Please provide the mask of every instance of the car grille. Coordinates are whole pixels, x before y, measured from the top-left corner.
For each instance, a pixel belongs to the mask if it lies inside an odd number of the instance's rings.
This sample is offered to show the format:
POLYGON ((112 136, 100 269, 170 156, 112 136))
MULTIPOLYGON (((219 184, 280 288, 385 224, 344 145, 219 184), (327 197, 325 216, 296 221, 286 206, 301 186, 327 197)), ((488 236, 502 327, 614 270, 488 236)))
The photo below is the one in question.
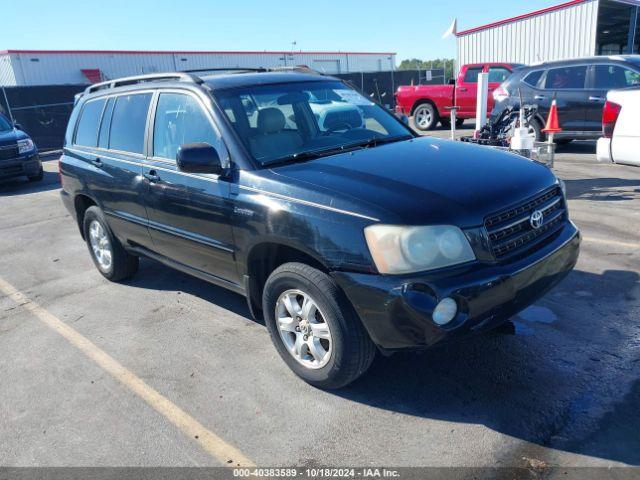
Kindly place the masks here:
POLYGON ((12 145, 8 146, 0 146, 0 160, 10 159, 13 158, 18 157, 19 153, 18 152, 18 146, 16 145, 12 145))
POLYGON ((485 218, 484 225, 487 231, 492 253, 495 259, 500 260, 531 251, 544 245, 544 240, 560 229, 566 218, 566 208, 563 196, 559 187, 554 187, 538 196, 519 205, 492 215, 485 218), (540 211, 543 216, 543 224, 538 228, 534 228, 531 223, 531 214, 536 211, 540 211))

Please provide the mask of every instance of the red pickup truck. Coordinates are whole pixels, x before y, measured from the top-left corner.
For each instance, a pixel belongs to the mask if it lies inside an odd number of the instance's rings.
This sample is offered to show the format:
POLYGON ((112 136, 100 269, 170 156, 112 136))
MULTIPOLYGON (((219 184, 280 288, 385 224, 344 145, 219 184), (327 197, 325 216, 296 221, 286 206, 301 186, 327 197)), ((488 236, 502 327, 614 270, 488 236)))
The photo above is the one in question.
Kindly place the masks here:
POLYGON ((396 104, 396 114, 414 116, 414 125, 420 130, 431 130, 440 122, 443 126, 448 127, 450 123, 450 111, 445 107, 458 106, 456 125, 460 127, 466 118, 474 118, 476 113, 477 81, 479 73, 484 72, 489 74, 488 115, 493 107, 493 98, 492 93, 512 72, 520 64, 500 63, 485 63, 483 64, 469 64, 462 67, 454 84, 444 85, 434 85, 400 86, 395 94, 396 104))

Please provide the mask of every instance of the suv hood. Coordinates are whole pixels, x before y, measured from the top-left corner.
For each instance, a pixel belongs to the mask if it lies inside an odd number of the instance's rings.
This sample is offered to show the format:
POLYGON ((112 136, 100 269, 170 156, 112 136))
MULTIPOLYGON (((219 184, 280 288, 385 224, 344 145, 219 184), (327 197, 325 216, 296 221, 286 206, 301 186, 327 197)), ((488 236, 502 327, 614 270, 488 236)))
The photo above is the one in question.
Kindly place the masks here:
POLYGON ((5 131, 0 131, 0 146, 15 145, 19 139, 27 138, 27 135, 23 132, 19 130, 12 130, 5 131))
POLYGON ((346 209, 375 216, 383 222, 413 225, 428 224, 452 224, 462 227, 473 227, 482 225, 485 216, 517 203, 555 184, 557 180, 553 173, 542 165, 515 155, 488 148, 457 142, 424 137, 365 149, 272 169, 274 173, 287 177, 287 183, 313 189, 326 196, 327 205, 340 203, 346 209))

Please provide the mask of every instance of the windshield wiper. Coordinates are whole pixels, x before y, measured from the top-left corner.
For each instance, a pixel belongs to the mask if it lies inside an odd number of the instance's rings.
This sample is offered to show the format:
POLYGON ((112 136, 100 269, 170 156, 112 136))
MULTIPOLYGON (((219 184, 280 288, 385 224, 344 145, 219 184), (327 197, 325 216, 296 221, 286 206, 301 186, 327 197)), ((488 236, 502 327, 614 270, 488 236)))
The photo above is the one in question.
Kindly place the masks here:
POLYGON ((293 163, 351 151, 360 148, 365 148, 378 145, 412 139, 413 137, 409 135, 403 135, 391 137, 373 137, 363 141, 317 150, 305 151, 288 155, 262 164, 268 167, 289 163, 293 163))
POLYGON ((353 145, 341 145, 343 146, 334 147, 318 150, 305 151, 289 155, 262 164, 269 167, 286 163, 292 163, 299 162, 311 159, 314 159, 345 152, 353 148, 357 148, 359 145, 351 146, 353 145))
POLYGON ((351 144, 344 146, 347 148, 368 147, 372 146, 374 147, 379 145, 412 139, 413 137, 410 135, 398 135, 400 136, 384 137, 373 137, 363 141, 351 144))

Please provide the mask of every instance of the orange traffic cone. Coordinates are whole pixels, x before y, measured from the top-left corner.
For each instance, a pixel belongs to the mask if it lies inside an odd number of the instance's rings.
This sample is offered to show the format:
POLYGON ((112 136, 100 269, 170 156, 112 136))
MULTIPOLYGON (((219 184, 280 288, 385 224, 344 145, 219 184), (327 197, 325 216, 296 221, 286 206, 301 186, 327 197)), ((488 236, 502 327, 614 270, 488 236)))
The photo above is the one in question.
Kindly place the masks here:
POLYGON ((559 124, 557 105, 555 99, 553 99, 551 107, 548 116, 545 128, 541 131, 548 134, 552 134, 557 133, 563 131, 559 124))

